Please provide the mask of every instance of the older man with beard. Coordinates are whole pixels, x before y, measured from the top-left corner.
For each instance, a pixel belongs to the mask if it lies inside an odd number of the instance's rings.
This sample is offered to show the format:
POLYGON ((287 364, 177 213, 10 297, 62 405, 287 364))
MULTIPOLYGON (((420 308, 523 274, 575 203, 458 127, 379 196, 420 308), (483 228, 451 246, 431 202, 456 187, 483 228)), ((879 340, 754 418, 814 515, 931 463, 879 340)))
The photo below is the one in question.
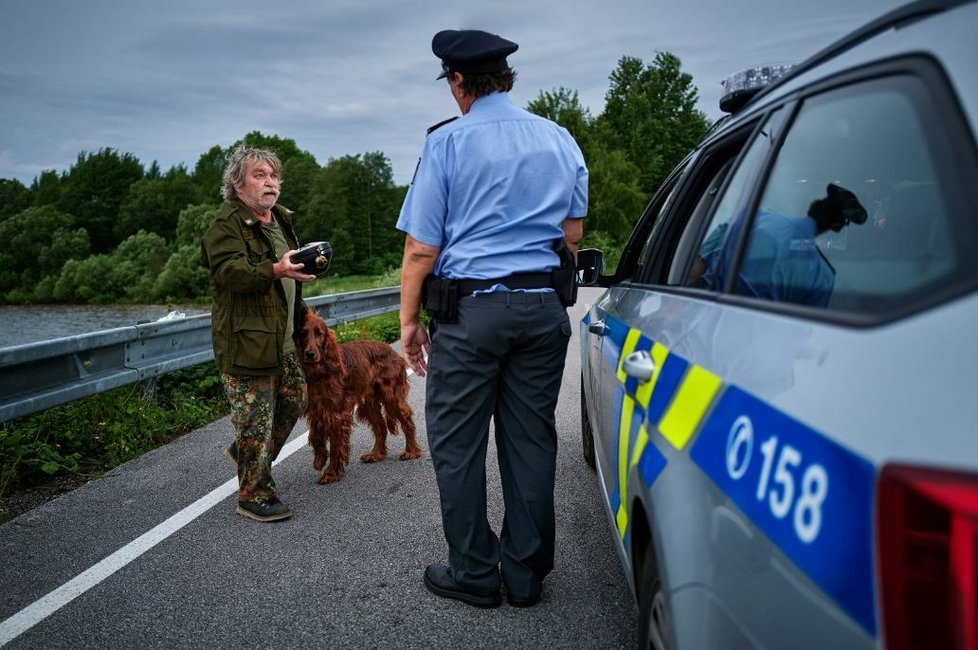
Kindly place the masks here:
POLYGON ((275 153, 265 149, 239 147, 231 156, 225 173, 222 192, 225 202, 202 239, 202 261, 210 271, 213 298, 212 311, 212 338, 217 368, 221 370, 237 438, 227 450, 227 456, 237 466, 239 485, 237 513, 261 522, 286 519, 293 513, 279 499, 270 467, 304 410, 307 398, 305 379, 292 334, 300 329, 305 307, 301 298, 301 282, 315 280, 315 276, 302 273, 302 265, 289 261, 300 245, 292 225, 292 212, 279 205, 281 163, 275 153))

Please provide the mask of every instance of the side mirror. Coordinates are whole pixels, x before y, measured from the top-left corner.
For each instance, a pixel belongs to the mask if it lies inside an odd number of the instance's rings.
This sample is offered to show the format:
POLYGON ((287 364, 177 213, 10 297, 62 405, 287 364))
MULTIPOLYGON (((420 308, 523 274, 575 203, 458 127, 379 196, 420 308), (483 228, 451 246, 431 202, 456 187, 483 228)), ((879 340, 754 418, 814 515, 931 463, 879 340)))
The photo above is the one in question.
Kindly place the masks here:
POLYGON ((577 255, 577 260, 578 282, 579 286, 595 286, 603 272, 604 268, 604 255, 602 250, 591 248, 578 250, 577 255))

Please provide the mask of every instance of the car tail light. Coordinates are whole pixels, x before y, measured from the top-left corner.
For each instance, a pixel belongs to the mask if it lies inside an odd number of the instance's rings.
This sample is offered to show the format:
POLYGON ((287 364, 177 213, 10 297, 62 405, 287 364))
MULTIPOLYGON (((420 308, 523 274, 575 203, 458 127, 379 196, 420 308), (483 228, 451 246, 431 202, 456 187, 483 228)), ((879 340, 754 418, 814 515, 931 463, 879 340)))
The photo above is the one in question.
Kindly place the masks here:
POLYGON ((877 526, 884 642, 890 650, 917 648, 978 649, 978 475, 906 466, 888 465, 880 473, 877 498, 877 526))

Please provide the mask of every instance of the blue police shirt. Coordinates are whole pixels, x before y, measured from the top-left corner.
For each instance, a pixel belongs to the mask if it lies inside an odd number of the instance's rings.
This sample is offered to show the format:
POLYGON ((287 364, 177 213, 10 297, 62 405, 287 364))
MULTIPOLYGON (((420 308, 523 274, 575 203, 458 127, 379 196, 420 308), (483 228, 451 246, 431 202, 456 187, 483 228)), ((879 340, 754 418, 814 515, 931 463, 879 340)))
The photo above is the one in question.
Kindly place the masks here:
POLYGON ((503 277, 513 273, 546 271, 560 265, 552 246, 553 241, 564 234, 560 224, 566 218, 585 217, 587 209, 588 173, 579 147, 565 128, 514 105, 506 93, 494 93, 477 99, 466 114, 428 134, 414 178, 406 196, 396 227, 420 242, 441 248, 434 271, 435 276, 460 279, 483 279, 503 277))
MULTIPOLYGON (((748 247, 738 275, 736 293, 775 301, 826 307, 834 288, 834 271, 819 250, 815 240, 815 221, 807 217, 789 217, 767 209, 761 209, 757 214, 753 223, 748 247)), ((744 220, 738 217, 731 228, 718 228, 701 245, 699 255, 709 263, 709 270, 704 276, 709 287, 719 288, 723 286, 724 276, 730 272, 729 265, 732 260, 732 248, 736 243, 736 234, 744 220)))

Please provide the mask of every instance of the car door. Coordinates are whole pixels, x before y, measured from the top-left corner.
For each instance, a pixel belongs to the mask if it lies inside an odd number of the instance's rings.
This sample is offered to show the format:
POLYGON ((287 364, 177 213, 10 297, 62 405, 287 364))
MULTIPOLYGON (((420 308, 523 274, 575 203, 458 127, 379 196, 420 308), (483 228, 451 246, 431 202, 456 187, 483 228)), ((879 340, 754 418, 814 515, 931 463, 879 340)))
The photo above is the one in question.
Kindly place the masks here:
POLYGON ((640 274, 645 273, 645 266, 652 249, 653 233, 662 228, 662 217, 672 203, 687 165, 687 160, 674 171, 653 198, 626 244, 609 289, 590 309, 583 319, 582 356, 587 359, 583 380, 587 385, 584 394, 592 397, 587 407, 595 439, 595 461, 600 483, 607 501, 617 510, 620 500, 620 476, 616 454, 620 416, 620 398, 617 388, 620 369, 619 357, 628 329, 627 324, 620 316, 617 304, 623 297, 627 297, 640 274))

